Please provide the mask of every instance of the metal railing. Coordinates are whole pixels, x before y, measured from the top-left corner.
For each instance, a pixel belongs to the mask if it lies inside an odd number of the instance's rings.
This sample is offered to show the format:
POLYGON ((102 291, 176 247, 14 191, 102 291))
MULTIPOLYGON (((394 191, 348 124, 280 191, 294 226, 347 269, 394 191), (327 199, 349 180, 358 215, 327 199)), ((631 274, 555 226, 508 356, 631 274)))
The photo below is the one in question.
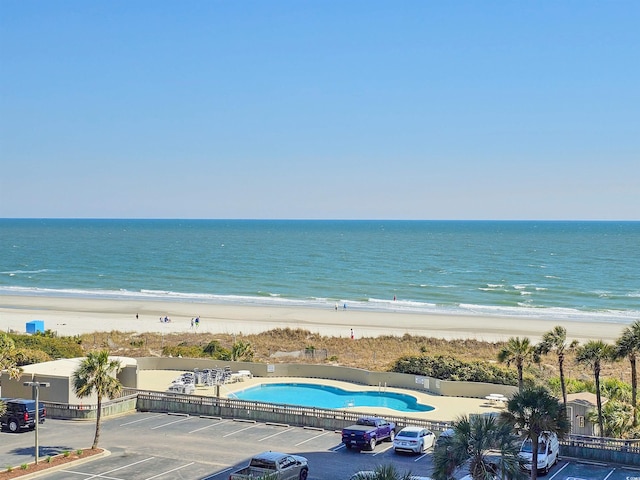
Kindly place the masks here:
MULTIPOLYGON (((349 410, 339 410, 269 403, 236 399, 138 390, 138 410, 145 411, 161 411, 173 413, 208 415, 260 421, 284 423, 297 426, 316 427, 327 429, 340 429, 355 422, 361 416, 375 414, 364 410, 357 411, 349 410)), ((384 417, 397 424, 399 428, 409 425, 422 426, 436 432, 440 432, 450 427, 450 422, 441 422, 409 417, 392 415, 384 417)))
POLYGON ((569 435, 564 439, 560 440, 560 444, 564 446, 571 447, 590 448, 594 449, 618 451, 640 454, 640 439, 622 439, 603 437, 598 437, 579 435, 569 435))
MULTIPOLYGON (((96 418, 97 408, 97 404, 70 404, 42 401, 46 408, 48 418, 61 419, 90 420, 96 418)), ((105 417, 130 412, 136 410, 137 400, 138 396, 137 392, 123 392, 117 399, 109 400, 102 403, 102 415, 105 417)))

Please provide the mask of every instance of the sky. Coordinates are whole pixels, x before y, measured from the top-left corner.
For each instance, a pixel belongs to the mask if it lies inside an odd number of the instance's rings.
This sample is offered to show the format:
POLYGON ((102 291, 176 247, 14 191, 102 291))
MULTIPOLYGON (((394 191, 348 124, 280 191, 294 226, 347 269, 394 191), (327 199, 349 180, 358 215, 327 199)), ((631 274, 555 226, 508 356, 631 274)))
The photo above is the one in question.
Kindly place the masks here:
POLYGON ((46 1, 0 0, 0 218, 410 219, 640 220, 640 1, 380 1, 376 0, 170 1, 46 1))

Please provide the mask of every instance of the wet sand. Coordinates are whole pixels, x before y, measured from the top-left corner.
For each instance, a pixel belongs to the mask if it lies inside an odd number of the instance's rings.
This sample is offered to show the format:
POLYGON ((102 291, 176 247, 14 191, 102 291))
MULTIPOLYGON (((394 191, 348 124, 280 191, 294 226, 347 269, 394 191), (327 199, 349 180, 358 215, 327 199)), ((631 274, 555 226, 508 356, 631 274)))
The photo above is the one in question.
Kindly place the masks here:
POLYGON ((627 325, 612 323, 501 317, 493 316, 416 314, 401 312, 373 312, 327 308, 281 307, 252 306, 143 300, 86 299, 38 296, 4 296, 0 297, 0 329, 7 331, 25 332, 26 321, 43 320, 45 328, 56 332, 60 335, 72 335, 99 331, 148 332, 170 333, 192 331, 191 320, 197 316, 201 319, 197 331, 216 333, 254 334, 277 328, 301 328, 324 336, 349 337, 352 328, 357 338, 385 335, 401 336, 406 334, 447 339, 474 339, 484 341, 500 341, 517 336, 530 338, 534 342, 539 341, 542 335, 557 325, 565 326, 569 340, 576 339, 582 342, 595 339, 613 342, 627 325), (166 316, 172 320, 168 323, 159 321, 166 316))

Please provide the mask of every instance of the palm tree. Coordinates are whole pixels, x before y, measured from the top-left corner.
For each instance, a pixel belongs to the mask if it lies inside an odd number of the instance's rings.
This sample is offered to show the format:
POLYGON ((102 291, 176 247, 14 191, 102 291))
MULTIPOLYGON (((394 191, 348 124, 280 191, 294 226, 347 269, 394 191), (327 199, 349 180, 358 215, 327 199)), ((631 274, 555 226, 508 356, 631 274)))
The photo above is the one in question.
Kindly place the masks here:
MULTIPOLYGON (((5 370, 7 372, 10 378, 19 379, 21 369, 17 366, 15 358, 15 344, 12 338, 7 335, 7 334, 0 332, 0 377, 5 370)), ((6 410, 6 404, 0 400, 0 416, 4 414, 6 410)))
POLYGON ((14 340, 6 334, 0 331, 0 376, 4 370, 8 373, 10 378, 19 379, 21 370, 17 365, 16 358, 17 353, 14 340))
POLYGON ((96 427, 92 449, 97 448, 100 434, 100 425, 102 405, 102 398, 106 396, 110 399, 114 398, 121 392, 122 384, 115 376, 122 368, 119 360, 110 359, 108 349, 96 352, 90 352, 85 359, 82 360, 78 368, 72 373, 72 381, 74 390, 77 396, 81 398, 91 396, 94 392, 97 396, 97 404, 96 427))
POLYGON ((500 362, 506 362, 507 366, 509 366, 514 363, 518 372, 518 382, 519 392, 523 392, 523 369, 525 364, 538 361, 538 356, 535 348, 531 345, 530 340, 526 337, 522 339, 518 337, 511 337, 497 355, 500 362))
POLYGON ((636 361, 637 357, 640 353, 640 320, 636 320, 631 326, 626 328, 616 343, 617 350, 615 355, 619 358, 628 358, 631 366, 631 374, 632 396, 631 401, 633 409, 633 427, 637 426, 639 421, 639 410, 637 400, 637 378, 636 361))
POLYGON ((555 351, 558 361, 560 379, 563 401, 565 408, 567 403, 567 397, 564 373, 564 366, 565 354, 576 348, 579 342, 576 339, 567 345, 566 340, 566 329, 561 326, 556 326, 551 331, 547 332, 543 335, 542 342, 536 347, 538 352, 541 354, 547 354, 552 351, 555 351))
POLYGON ((602 413, 602 406, 600 384, 600 379, 601 363, 615 358, 616 351, 612 344, 607 344, 600 340, 591 340, 584 345, 579 347, 576 354, 576 361, 581 364, 587 365, 592 369, 594 377, 597 403, 598 419, 599 430, 600 436, 604 435, 604 425, 602 413))
MULTIPOLYGON (((630 404, 617 399, 611 399, 603 406, 602 413, 604 429, 603 435, 607 437, 619 438, 623 438, 632 430, 633 412, 630 404)), ((597 411, 590 410, 587 414, 587 418, 590 422, 594 423, 598 421, 597 411)))
MULTIPOLYGON (((532 445, 537 446, 543 432, 555 433, 560 439, 569 432, 570 424, 566 414, 566 408, 543 387, 533 387, 513 396, 507 403, 507 411, 501 414, 501 418, 516 430, 521 432, 525 439, 530 439, 532 445)), ((536 480, 537 474, 538 448, 532 448, 531 479, 536 480)))
POLYGON ((523 478, 523 473, 519 467, 517 438, 514 434, 511 425, 500 421, 494 416, 475 415, 471 417, 462 417, 453 424, 454 435, 440 438, 437 446, 434 450, 433 459, 434 465, 433 478, 437 480, 447 480, 451 478, 455 470, 468 462, 470 476, 475 480, 487 480, 502 477, 514 479, 523 478), (498 458, 495 451, 500 453, 498 458))
POLYGON ((411 472, 399 473, 393 464, 388 464, 386 465, 378 465, 372 473, 368 472, 360 472, 352 477, 352 480, 411 480, 411 472))

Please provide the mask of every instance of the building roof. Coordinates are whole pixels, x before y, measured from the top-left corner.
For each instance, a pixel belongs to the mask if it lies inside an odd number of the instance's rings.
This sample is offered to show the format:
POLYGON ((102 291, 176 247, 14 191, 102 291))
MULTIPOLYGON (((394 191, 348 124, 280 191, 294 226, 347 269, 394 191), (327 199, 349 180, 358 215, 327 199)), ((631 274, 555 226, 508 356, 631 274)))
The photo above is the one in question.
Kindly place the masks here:
MULTIPOLYGON (((70 377, 80 364, 80 362, 86 357, 77 357, 79 358, 66 359, 62 359, 35 364, 27 365, 22 367, 23 374, 42 375, 65 377, 70 377)), ((115 360, 120 360, 122 366, 137 365, 137 362, 135 358, 115 356, 111 356, 108 358, 115 360)))
MULTIPOLYGON (((580 393, 567 394, 567 403, 574 403, 587 404, 593 406, 597 406, 597 398, 595 394, 590 392, 578 392, 580 393)), ((609 400, 605 397, 601 397, 602 403, 605 403, 609 400)))

